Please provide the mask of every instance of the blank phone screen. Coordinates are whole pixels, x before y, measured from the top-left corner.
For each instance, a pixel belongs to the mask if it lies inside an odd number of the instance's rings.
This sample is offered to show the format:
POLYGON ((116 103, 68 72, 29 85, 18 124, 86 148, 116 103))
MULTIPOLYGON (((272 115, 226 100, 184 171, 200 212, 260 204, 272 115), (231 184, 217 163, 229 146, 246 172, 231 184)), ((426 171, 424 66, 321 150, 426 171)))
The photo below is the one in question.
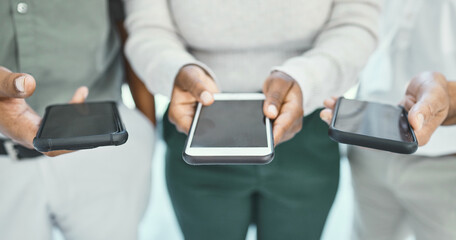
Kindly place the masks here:
POLYGON ((59 105, 51 107, 47 112, 46 120, 43 124, 43 129, 39 138, 48 138, 52 139, 59 138, 66 138, 87 136, 107 134, 113 133, 118 131, 116 121, 116 117, 114 113, 114 107, 113 103, 105 102, 100 103, 89 103, 77 104, 59 105))
POLYGON ((247 100, 235 101, 219 100, 214 102, 211 106, 202 107, 195 130, 191 147, 267 147, 267 140, 266 127, 262 108, 263 100, 247 100))
POLYGON ((390 140, 406 142, 412 142, 414 141, 407 118, 401 107, 377 103, 367 102, 345 99, 340 99, 340 102, 334 125, 336 129, 346 132, 348 132, 390 140))

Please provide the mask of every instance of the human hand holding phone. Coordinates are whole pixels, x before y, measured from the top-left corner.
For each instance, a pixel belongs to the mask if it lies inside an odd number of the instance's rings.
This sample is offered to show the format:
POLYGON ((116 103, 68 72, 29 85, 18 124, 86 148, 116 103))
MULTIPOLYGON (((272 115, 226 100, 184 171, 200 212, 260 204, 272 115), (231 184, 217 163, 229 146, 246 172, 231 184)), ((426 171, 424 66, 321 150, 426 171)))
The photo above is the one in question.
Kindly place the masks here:
MULTIPOLYGON (((31 75, 23 73, 13 73, 8 69, 0 66, 0 131, 6 136, 16 142, 28 148, 33 149, 33 140, 39 128, 41 117, 26 103, 25 98, 30 97, 34 92, 36 85, 35 79, 31 75)), ((87 87, 80 87, 75 93, 70 103, 79 103, 84 102, 88 94, 88 90, 87 87)), ((44 153, 48 156, 56 156, 69 152, 67 151, 55 151, 44 153)))
POLYGON ((190 128, 196 109, 197 102, 201 103, 205 106, 211 105, 214 101, 213 93, 217 93, 219 91, 213 79, 200 67, 196 65, 188 65, 181 68, 181 69, 176 77, 169 107, 169 112, 168 114, 170 122, 174 124, 178 131, 187 134, 190 128))
POLYGON ((264 102, 263 109, 265 116, 274 121, 273 126, 274 145, 287 141, 294 137, 302 128, 302 120, 304 112, 303 109, 303 100, 301 88, 297 82, 290 76, 279 71, 273 71, 266 80, 263 86, 263 92, 266 97, 264 102))
POLYGON ((448 84, 449 84, 444 75, 434 72, 424 72, 412 79, 408 86, 404 98, 401 103, 408 112, 408 119, 414 130, 420 146, 425 145, 430 139, 435 130, 441 125, 447 124, 447 119, 450 109, 451 101, 448 90, 448 84))
MULTIPOLYGON (((429 140, 436 129, 441 125, 452 124, 452 119, 448 117, 450 109, 454 109, 451 104, 450 94, 448 90, 448 82, 444 76, 439 73, 425 72, 412 79, 407 88, 404 98, 401 103, 408 112, 408 120, 414 130, 419 146, 425 145, 429 140)), ((320 116, 326 123, 330 124, 333 117, 333 113, 337 100, 335 96, 324 101, 325 109, 320 112, 320 116)))

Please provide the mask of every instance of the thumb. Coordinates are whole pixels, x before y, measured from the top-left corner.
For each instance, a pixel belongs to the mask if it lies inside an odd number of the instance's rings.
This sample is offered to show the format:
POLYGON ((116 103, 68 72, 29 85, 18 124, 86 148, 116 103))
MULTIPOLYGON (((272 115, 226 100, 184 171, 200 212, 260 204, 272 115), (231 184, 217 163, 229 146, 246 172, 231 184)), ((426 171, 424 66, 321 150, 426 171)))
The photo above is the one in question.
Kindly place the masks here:
POLYGON ((433 111, 437 109, 432 109, 429 104, 423 103, 419 103, 414 105, 409 112, 408 117, 409 122, 412 127, 413 128, 419 144, 421 146, 425 145, 430 139, 434 131, 440 126, 444 119, 441 115, 435 115, 433 111))
POLYGON ((187 65, 182 68, 179 72, 176 78, 175 82, 175 86, 183 90, 188 92, 199 102, 206 106, 211 105, 214 100, 213 93, 218 92, 218 89, 214 81, 201 67, 194 65, 187 65))
POLYGON ((35 89, 36 85, 35 79, 31 75, 23 73, 13 73, 6 68, 0 67, 0 97, 19 98, 26 98, 32 95, 35 89))
POLYGON ((293 86, 293 82, 278 78, 277 79, 267 80, 264 88, 266 89, 264 92, 266 98, 263 105, 263 111, 266 116, 271 119, 276 119, 281 111, 281 108, 290 89, 293 86))
POLYGON ((426 113, 426 111, 424 111, 421 109, 420 109, 418 105, 416 105, 409 111, 408 116, 408 120, 411 125, 413 128, 413 129, 417 131, 422 129, 423 126, 426 118, 428 118, 428 116, 426 113))
POLYGON ((73 104, 78 103, 83 103, 86 99, 88 95, 89 91, 87 87, 85 86, 81 86, 83 87, 79 87, 76 91, 69 103, 73 104))
POLYGON ((201 78, 203 79, 194 79, 190 80, 193 81, 190 89, 189 90, 193 97, 197 99, 197 101, 202 103, 204 106, 210 105, 214 102, 214 98, 212 92, 216 92, 217 91, 216 87, 211 86, 214 85, 213 80, 209 79, 201 78))
POLYGON ((320 118, 329 125, 330 125, 333 117, 333 110, 329 108, 327 108, 323 109, 320 113, 320 118))

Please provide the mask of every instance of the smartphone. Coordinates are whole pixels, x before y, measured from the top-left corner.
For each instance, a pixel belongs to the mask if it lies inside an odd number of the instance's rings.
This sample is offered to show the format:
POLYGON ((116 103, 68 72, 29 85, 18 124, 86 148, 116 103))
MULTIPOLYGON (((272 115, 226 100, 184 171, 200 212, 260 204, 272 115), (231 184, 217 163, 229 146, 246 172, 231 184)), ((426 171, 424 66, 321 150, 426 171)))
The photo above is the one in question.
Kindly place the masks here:
POLYGON ((414 153, 418 147, 418 143, 416 137, 412 128, 408 121, 407 113, 403 107, 371 102, 347 99, 340 97, 336 104, 331 124, 329 128, 329 137, 335 141, 342 143, 361 146, 371 148, 393 152, 397 153, 408 154, 414 153))
POLYGON ((41 124, 36 136, 33 141, 34 146, 38 151, 43 152, 58 150, 75 150, 96 148, 100 146, 117 145, 124 144, 128 138, 128 134, 122 122, 115 102, 90 102, 78 104, 72 104, 52 105, 47 107, 41 124))
POLYGON ((239 164, 266 164, 272 161, 274 154, 274 147, 271 121, 263 115, 263 104, 265 97, 262 93, 245 93, 225 94, 214 94, 214 103, 209 106, 203 106, 198 104, 196 111, 188 136, 183 153, 183 158, 186 163, 193 165, 239 164))

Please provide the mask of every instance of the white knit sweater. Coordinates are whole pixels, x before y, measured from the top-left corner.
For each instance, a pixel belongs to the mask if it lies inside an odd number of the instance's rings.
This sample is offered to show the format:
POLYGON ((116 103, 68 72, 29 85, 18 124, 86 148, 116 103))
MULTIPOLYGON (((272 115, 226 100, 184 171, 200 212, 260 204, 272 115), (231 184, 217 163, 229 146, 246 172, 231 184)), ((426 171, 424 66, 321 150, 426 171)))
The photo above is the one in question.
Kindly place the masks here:
POLYGON ((170 96, 175 77, 182 66, 192 63, 201 65, 211 74, 222 92, 254 92, 261 91, 263 83, 272 70, 280 70, 293 77, 300 85, 304 98, 304 110, 307 115, 320 106, 325 98, 342 94, 356 83, 358 73, 363 67, 376 45, 378 21, 380 7, 379 0, 228 0, 224 1, 208 0, 125 0, 127 14, 126 27, 129 33, 126 49, 126 54, 134 69, 151 92, 170 96))

